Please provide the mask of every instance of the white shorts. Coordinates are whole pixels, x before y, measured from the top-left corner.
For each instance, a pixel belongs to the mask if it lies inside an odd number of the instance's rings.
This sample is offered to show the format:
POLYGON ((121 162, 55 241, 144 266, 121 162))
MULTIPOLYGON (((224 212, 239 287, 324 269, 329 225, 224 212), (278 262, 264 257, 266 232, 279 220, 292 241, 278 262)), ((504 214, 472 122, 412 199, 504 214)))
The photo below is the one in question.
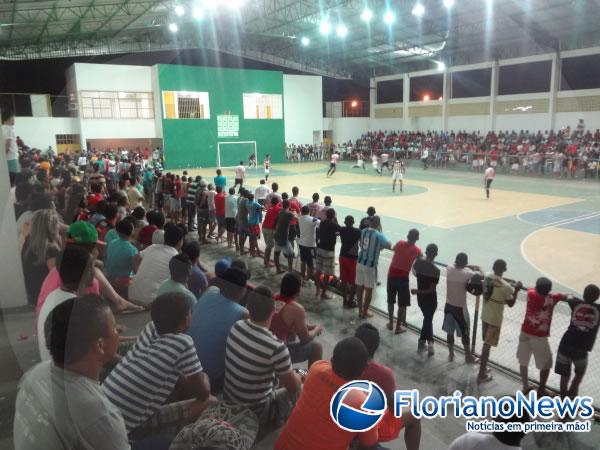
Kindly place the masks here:
POLYGON ((549 341, 547 337, 542 337, 530 335, 521 331, 519 338, 519 342, 516 355, 521 366, 528 366, 532 353, 534 357, 537 370, 540 370, 552 369, 552 364, 553 356, 549 345, 549 341))
POLYGON ((357 264, 356 271, 356 275, 355 284, 358 286, 363 286, 366 288, 372 289, 376 286, 377 278, 377 272, 376 268, 372 267, 368 267, 361 264, 357 264))
POLYGON ((400 171, 400 173, 393 173, 392 175, 392 179, 394 180, 398 180, 402 181, 403 179, 403 175, 400 171))
POLYGON ((268 175, 270 173, 270 169, 266 169, 265 168, 264 173, 268 175))

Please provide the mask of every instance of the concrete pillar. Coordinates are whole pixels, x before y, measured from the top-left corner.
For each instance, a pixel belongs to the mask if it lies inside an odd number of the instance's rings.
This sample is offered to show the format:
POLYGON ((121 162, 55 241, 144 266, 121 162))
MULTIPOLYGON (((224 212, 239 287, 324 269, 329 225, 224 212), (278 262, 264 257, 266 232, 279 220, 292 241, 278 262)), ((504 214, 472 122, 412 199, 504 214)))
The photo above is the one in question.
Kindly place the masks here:
POLYGON ((555 129, 556 121, 556 112, 557 94, 560 88, 560 79, 561 63, 560 54, 557 52, 553 55, 552 60, 551 76, 550 91, 549 110, 550 118, 550 124, 549 129, 551 130, 555 129))
POLYGON ((406 130, 410 129, 409 104, 410 100, 410 81, 409 74, 405 73, 403 76, 403 125, 402 129, 406 130))
POLYGON ((495 60, 492 65, 490 93, 490 121, 489 126, 490 130, 495 131, 499 131, 496 128, 496 98, 498 94, 499 76, 499 65, 497 60, 495 60))
POLYGON ((451 90, 451 85, 450 87, 451 79, 451 75, 446 69, 443 74, 443 85, 442 108, 442 124, 444 132, 448 132, 448 121, 447 106, 451 90))
MULTIPOLYGON (((0 285, 2 289, 0 293, 0 308, 3 309, 26 305, 27 299, 19 249, 18 250, 17 231, 14 210, 14 196, 11 191, 8 174, 6 155, 4 151, 0 151, 0 255, 2 255, 2 260, 0 272, 0 285)), ((4 143, 4 139, 0 128, 0 142, 4 143)))

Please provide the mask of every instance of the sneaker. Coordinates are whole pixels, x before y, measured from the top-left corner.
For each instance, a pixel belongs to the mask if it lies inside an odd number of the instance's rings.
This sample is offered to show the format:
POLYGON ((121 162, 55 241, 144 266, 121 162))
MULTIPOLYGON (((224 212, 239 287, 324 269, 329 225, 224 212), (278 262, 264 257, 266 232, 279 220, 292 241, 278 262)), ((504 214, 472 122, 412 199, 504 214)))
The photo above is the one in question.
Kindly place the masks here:
POLYGON ((421 353, 425 351, 426 349, 426 341, 419 340, 418 343, 418 350, 417 348, 418 353, 421 353))
POLYGON ((434 354, 434 347, 433 342, 429 342, 427 348, 428 356, 433 356, 434 354))

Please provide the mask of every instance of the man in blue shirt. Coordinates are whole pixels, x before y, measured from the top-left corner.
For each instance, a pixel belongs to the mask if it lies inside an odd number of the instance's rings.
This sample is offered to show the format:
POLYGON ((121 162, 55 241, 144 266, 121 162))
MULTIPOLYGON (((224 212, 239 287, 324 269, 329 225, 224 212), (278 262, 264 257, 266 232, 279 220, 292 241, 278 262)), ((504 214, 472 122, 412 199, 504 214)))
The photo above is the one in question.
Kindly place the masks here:
POLYGON ((246 290, 247 274, 236 268, 229 268, 215 279, 214 285, 209 288, 199 300, 193 310, 192 323, 187 333, 192 337, 200 361, 205 372, 209 377, 212 392, 217 393, 223 388, 225 369, 225 349, 227 337, 232 326, 238 321, 249 317, 248 311, 237 302, 245 295, 246 290))
POLYGON ((118 293, 126 298, 129 284, 133 275, 133 261, 138 252, 137 248, 129 241, 134 229, 133 221, 127 218, 117 223, 115 229, 118 234, 119 238, 112 241, 106 248, 104 257, 105 267, 109 281, 118 293))
POLYGON ((247 196, 248 200, 248 211, 249 219, 248 217, 249 230, 250 252, 251 256, 259 257, 263 256, 259 250, 257 241, 260 235, 260 224, 262 221, 263 206, 255 200, 253 194, 250 192, 247 196))
POLYGON ((376 286, 377 278, 377 268, 380 252, 383 248, 392 249, 392 243, 381 232, 377 231, 380 227, 380 220, 378 216, 373 216, 368 220, 367 227, 362 230, 359 242, 359 252, 356 273, 356 278, 358 309, 359 319, 363 319, 373 316, 368 310, 371 302, 373 288, 376 286), (364 294, 364 308, 363 305, 363 292, 364 294))
POLYGON ((222 175, 222 173, 221 169, 217 169, 216 172, 217 176, 214 177, 214 183, 215 187, 220 186, 222 187, 224 193, 226 190, 227 179, 226 177, 222 175))

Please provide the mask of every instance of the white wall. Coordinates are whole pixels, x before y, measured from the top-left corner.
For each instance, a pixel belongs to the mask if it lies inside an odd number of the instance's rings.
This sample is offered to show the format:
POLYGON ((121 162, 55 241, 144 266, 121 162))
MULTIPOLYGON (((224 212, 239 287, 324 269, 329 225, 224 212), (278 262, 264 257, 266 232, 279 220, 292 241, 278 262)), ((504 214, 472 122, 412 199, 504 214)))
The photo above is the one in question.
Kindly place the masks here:
POLYGON ((337 144, 351 140, 356 140, 362 135, 371 130, 371 120, 368 118, 328 118, 323 121, 324 130, 333 130, 333 143, 337 144))
POLYGON ((449 116, 447 120, 448 122, 448 131, 456 131, 463 130, 468 132, 479 131, 483 133, 489 131, 490 127, 490 117, 486 115, 476 115, 472 116, 449 116))
POLYGON ((79 134, 79 124, 77 118, 32 117, 17 117, 15 121, 15 133, 22 138, 26 145, 36 148, 44 150, 51 146, 56 150, 56 134, 79 134))
POLYGON ((404 124, 404 119, 400 118, 371 118, 371 130, 376 131, 382 130, 383 131, 392 131, 405 129, 404 124))
MULTIPOLYGON (((524 114, 496 115, 496 130, 499 131, 514 130, 518 131, 523 130, 528 130, 531 132, 536 132, 539 130, 549 130, 551 123, 550 113, 535 113, 533 114, 524 114)), ((576 121, 572 126, 576 125, 576 121)))
POLYGON ((32 110, 32 115, 35 117, 48 117, 51 115, 49 109, 49 96, 44 94, 41 95, 37 94, 31 94, 30 98, 32 110))
POLYGON ((284 116, 285 142, 291 144, 298 144, 313 143, 313 131, 322 131, 322 77, 318 76, 290 75, 283 75, 284 93, 284 116))
MULTIPOLYGON (((74 63, 73 67, 74 83, 78 92, 89 90, 94 91, 118 91, 141 92, 153 92, 152 73, 152 67, 121 65, 74 63)), ((155 119, 80 119, 80 128, 81 140, 83 147, 88 139, 113 138, 152 138, 163 137, 157 133, 155 119)), ((155 111, 155 115, 160 115, 160 111, 155 111)), ((158 95, 155 91, 154 95, 158 95)))
POLYGON ((152 92, 151 67, 141 66, 101 64, 74 63, 74 72, 76 80, 77 91, 88 90, 147 92, 152 92))
POLYGON ((596 129, 600 129, 600 111, 590 111, 586 112, 562 112, 556 113, 555 120, 555 130, 569 126, 573 129, 578 123, 579 119, 583 119, 587 130, 595 131, 596 129))
POLYGON ((156 138, 163 137, 157 135, 154 119, 81 119, 80 123, 81 129, 82 142, 87 139, 134 138, 156 138))
POLYGON ((438 130, 438 131, 443 129, 443 120, 441 116, 436 116, 434 117, 411 117, 405 120, 406 129, 409 130, 419 131, 438 130))

